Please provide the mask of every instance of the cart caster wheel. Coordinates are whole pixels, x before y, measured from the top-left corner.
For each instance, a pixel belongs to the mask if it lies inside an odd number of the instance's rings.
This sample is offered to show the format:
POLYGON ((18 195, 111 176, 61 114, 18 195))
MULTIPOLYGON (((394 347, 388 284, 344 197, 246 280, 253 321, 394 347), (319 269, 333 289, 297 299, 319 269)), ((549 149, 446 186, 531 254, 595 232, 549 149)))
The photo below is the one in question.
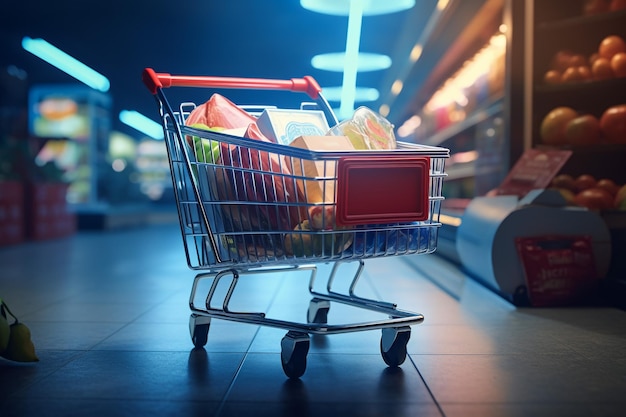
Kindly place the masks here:
POLYGON ((330 308, 330 301, 324 300, 317 298, 313 298, 310 302, 309 307, 307 313, 307 322, 309 323, 326 324, 327 322, 328 313, 330 308))
POLYGON ((306 369, 306 363, 310 342, 308 334, 294 331, 289 331, 283 338, 281 342, 281 362, 285 375, 290 378, 298 378, 303 375, 306 369))
POLYGON ((212 318, 195 314, 191 314, 189 324, 189 329, 191 337, 193 343, 196 348, 204 347, 207 343, 210 324, 211 319, 212 318))
POLYGON ((407 344, 410 338, 411 328, 407 326, 399 328, 386 328, 382 329, 382 335, 380 345, 381 354, 384 361, 389 367, 397 367, 405 361, 407 353, 407 344))

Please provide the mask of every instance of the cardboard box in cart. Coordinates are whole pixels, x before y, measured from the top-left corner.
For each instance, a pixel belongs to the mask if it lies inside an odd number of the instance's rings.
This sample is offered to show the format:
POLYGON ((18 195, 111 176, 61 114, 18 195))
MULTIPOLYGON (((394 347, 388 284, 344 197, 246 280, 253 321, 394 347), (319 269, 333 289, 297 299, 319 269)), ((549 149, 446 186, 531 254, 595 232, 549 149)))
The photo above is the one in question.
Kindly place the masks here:
POLYGON ((325 135, 329 129, 328 123, 322 111, 314 110, 265 109, 256 122, 259 129, 267 138, 279 144, 288 145, 299 136, 318 136, 325 135))
MULTIPOLYGON (((335 182, 337 165, 335 161, 329 160, 317 160, 319 161, 294 159, 293 164, 293 173, 297 176, 303 176, 309 178, 332 178, 332 180, 298 180, 297 185, 306 197, 308 202, 312 202, 316 203, 320 202, 331 203, 335 201, 335 182)), ((336 151, 349 150, 353 149, 352 144, 348 138, 344 136, 300 136, 290 143, 291 146, 316 151, 336 151)))

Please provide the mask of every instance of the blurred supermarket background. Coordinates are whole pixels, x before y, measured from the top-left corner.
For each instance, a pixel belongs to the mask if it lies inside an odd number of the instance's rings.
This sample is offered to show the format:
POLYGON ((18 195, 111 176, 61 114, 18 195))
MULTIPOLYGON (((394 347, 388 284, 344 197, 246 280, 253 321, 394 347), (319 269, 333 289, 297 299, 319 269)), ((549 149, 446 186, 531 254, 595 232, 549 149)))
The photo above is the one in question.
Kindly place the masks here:
MULTIPOLYGON (((570 203, 584 205, 590 200, 573 200, 585 180, 607 180, 613 188, 626 185, 626 137, 590 130, 608 110, 615 107, 623 127, 625 79, 622 67, 593 69, 604 40, 613 36, 611 56, 626 53, 620 49, 626 34, 624 2, 613 0, 417 0, 377 1, 293 0, 165 1, 113 0, 96 5, 78 0, 28 0, 4 3, 0 17, 0 204, 0 246, 67 235, 82 229, 102 229, 143 224, 150 216, 176 218, 168 162, 155 101, 140 80, 143 68, 179 75, 205 75, 284 79, 312 75, 342 120, 360 106, 370 107, 394 124, 397 139, 449 148, 452 154, 447 166, 439 253, 461 265, 456 236, 464 212, 475 198, 493 194, 528 150, 553 149, 568 159, 551 176, 566 181, 555 185, 570 203), (561 107, 572 108, 585 118, 570 138, 545 136, 541 123, 557 108, 554 118, 568 117, 561 107), (58 67, 40 54, 72 58, 69 68, 58 67), (94 80, 78 80, 88 70, 95 71, 94 80), (153 124, 146 129, 135 123, 146 118, 153 124)), ((624 247, 624 211, 612 203, 596 207, 611 233, 614 252, 624 247)), ((227 97, 238 104, 288 105, 283 93, 231 90, 227 97)), ((209 95, 197 90, 173 93, 176 100, 203 102, 209 95)), ((612 266, 612 271, 623 271, 623 264, 612 266)))

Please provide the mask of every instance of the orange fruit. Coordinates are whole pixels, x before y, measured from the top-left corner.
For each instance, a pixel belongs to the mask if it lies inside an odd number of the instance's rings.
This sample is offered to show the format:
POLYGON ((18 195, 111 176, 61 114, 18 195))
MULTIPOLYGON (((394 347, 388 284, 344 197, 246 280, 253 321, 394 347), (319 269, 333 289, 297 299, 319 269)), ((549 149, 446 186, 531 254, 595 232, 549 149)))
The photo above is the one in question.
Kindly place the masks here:
POLYGON ((599 119, 590 114, 584 114, 573 119, 569 122, 566 125, 564 133, 567 142, 573 145, 590 145, 599 143, 602 134, 599 119))
POLYGON ((612 143, 617 143, 626 144, 626 104, 622 104, 613 106, 606 109, 600 118, 600 126, 607 142, 612 143))
POLYGON ((564 106, 553 108, 543 119, 540 126, 540 136, 543 142, 549 145, 562 145, 567 144, 567 139, 565 136, 565 131, 567 124, 578 116, 577 112, 572 108, 564 106))
POLYGON ((582 66, 578 66, 577 69, 579 73, 583 80, 588 80, 592 78, 592 73, 590 67, 586 65, 580 65, 582 66))
POLYGON ((614 78, 614 75, 610 60, 606 58, 601 57, 596 59, 592 66, 592 70, 593 78, 599 80, 604 80, 614 78))
POLYGON ((590 174, 582 174, 574 179, 574 184, 576 188, 577 192, 579 192, 596 186, 597 182, 596 178, 590 174))
POLYGON ((617 77, 626 77, 626 52, 617 52, 611 59, 610 64, 614 74, 617 77))
POLYGON ((599 55, 610 60, 616 53, 622 52, 626 52, 626 43, 623 38, 617 35, 609 35, 602 40, 599 46, 598 51, 599 55))
POLYGON ((556 52, 552 59, 550 66, 551 69, 554 69, 559 71, 563 71, 569 67, 570 65, 571 58, 574 54, 570 51, 566 50, 560 50, 556 52))
POLYGON ((561 78, 562 82, 566 83, 577 82, 585 80, 585 76, 580 70, 581 67, 568 67, 563 73, 561 78))
POLYGON ((573 66, 576 67, 586 65, 588 61, 587 59, 584 55, 580 54, 575 54, 570 57, 569 64, 569 66, 573 66))
POLYGON ((599 180, 598 179, 596 186, 596 187, 606 189, 612 196, 616 196, 617 192, 619 191, 620 187, 616 182, 611 179, 607 178, 603 178, 599 180))
POLYGON ((555 70, 548 70, 544 75, 544 82, 547 84, 559 84, 562 82, 561 78, 561 74, 559 71, 555 70))

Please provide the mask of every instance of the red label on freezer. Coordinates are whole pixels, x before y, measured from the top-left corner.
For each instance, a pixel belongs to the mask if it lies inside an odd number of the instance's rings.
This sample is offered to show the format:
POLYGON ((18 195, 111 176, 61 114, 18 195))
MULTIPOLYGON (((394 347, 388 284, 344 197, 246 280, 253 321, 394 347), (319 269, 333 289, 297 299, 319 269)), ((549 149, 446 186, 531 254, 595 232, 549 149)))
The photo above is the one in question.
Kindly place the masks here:
POLYGON ((591 238, 587 236, 543 236, 541 237, 528 237, 516 239, 517 250, 524 270, 528 294, 532 306, 540 307, 572 304, 583 301, 597 285, 598 279, 594 261, 591 238))

